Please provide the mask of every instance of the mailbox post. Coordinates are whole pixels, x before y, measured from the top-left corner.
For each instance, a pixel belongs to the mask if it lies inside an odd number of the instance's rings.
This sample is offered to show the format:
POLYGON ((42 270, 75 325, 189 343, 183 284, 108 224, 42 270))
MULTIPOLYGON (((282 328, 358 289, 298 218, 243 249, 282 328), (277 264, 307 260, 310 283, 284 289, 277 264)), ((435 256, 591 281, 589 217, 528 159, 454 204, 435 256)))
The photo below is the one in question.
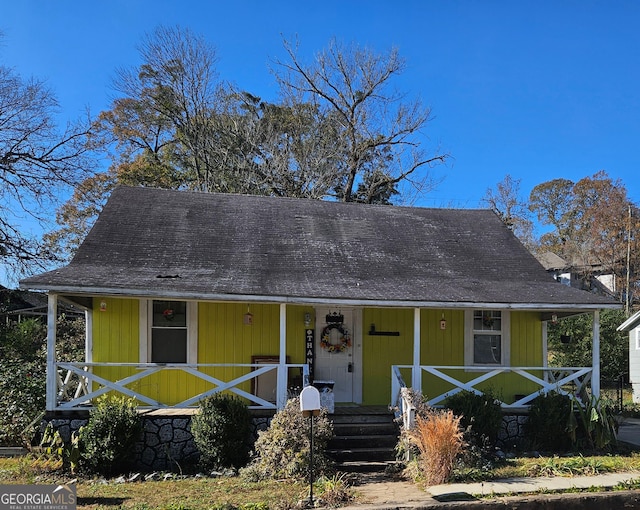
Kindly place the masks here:
POLYGON ((309 477, 309 482, 310 486, 309 493, 309 506, 313 508, 314 507, 313 494, 313 484, 314 480, 313 473, 313 452, 314 448, 313 439, 313 417, 318 415, 320 411, 320 395, 318 389, 312 386, 307 386, 300 392, 300 406, 304 417, 309 417, 310 423, 310 454, 309 477))

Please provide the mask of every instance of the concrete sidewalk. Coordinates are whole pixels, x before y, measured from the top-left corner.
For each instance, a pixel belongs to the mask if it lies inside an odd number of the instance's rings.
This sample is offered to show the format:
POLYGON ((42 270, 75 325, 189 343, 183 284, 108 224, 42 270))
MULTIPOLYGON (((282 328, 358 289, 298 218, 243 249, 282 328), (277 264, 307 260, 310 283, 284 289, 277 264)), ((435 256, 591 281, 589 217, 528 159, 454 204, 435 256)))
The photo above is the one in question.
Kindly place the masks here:
MULTIPOLYGON (((576 477, 560 477, 514 478, 481 483, 460 483, 431 486, 425 492, 412 482, 404 480, 385 480, 383 475, 371 475, 369 479, 365 477, 362 484, 355 487, 361 502, 342 509, 363 509, 428 509, 441 507, 453 502, 467 502, 482 505, 478 498, 505 495, 532 494, 542 494, 557 491, 565 491, 576 489, 600 488, 604 491, 631 481, 640 479, 640 472, 629 473, 615 473, 592 476, 576 477)), ((636 493, 640 499, 640 493, 636 493)))
POLYGON ((608 473, 599 475, 570 477, 530 477, 514 478, 477 483, 453 484, 446 484, 429 487, 427 492, 432 496, 442 500, 444 496, 451 496, 457 494, 463 495, 484 496, 525 493, 564 491, 575 489, 601 488, 608 489, 630 482, 640 480, 640 472, 626 472, 624 473, 608 473))

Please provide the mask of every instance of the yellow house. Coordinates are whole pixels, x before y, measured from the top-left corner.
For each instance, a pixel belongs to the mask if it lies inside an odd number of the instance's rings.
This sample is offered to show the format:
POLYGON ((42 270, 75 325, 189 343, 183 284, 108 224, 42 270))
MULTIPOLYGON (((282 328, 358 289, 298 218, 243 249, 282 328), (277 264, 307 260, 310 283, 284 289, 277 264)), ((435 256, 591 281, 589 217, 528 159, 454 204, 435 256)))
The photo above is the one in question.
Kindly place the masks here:
POLYGON ((87 409, 100 394, 115 392, 135 397, 141 408, 194 408, 203 397, 222 390, 236 393, 255 409, 281 409, 289 395, 311 382, 328 391, 332 403, 365 406, 397 404, 402 387, 418 388, 435 405, 461 389, 478 392, 491 388, 506 409, 524 408, 540 393, 564 390, 569 382, 599 394, 599 309, 619 306, 608 299, 556 283, 491 210, 458 210, 369 205, 312 200, 121 187, 115 190, 70 265, 22 280, 21 288, 47 290, 49 298, 47 409, 51 412, 87 409), (593 366, 550 369, 546 362, 546 324, 561 317, 581 313, 594 314, 593 366), (62 299, 85 309, 87 321, 86 361, 66 364, 56 359, 55 310, 62 299))

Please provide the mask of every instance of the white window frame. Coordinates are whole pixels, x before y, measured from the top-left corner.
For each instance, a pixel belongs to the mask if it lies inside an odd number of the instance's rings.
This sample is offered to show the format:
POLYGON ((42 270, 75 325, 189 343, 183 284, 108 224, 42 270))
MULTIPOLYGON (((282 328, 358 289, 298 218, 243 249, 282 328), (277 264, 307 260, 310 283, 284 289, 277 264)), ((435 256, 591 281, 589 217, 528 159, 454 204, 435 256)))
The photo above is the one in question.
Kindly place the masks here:
POLYGON ((640 350, 640 327, 633 329, 633 333, 635 336, 635 348, 636 350, 640 350))
MULTIPOLYGON (((152 348, 153 300, 141 299, 139 303, 140 307, 139 318, 139 335, 140 339, 139 352, 139 358, 141 363, 152 363, 152 348)), ((187 347, 187 364, 197 364, 198 340, 197 332, 198 320, 198 302, 186 301, 187 347)), ((167 299, 160 299, 159 301, 164 301, 167 299)))
POLYGON ((472 366, 483 367, 494 367, 509 366, 510 360, 510 311, 502 309, 474 309, 465 311, 465 341, 464 352, 465 366, 474 367, 472 366), (484 330, 474 331, 474 312, 501 312, 501 329, 490 332, 494 335, 500 335, 501 339, 501 358, 499 363, 474 363, 474 333, 488 333, 484 330))

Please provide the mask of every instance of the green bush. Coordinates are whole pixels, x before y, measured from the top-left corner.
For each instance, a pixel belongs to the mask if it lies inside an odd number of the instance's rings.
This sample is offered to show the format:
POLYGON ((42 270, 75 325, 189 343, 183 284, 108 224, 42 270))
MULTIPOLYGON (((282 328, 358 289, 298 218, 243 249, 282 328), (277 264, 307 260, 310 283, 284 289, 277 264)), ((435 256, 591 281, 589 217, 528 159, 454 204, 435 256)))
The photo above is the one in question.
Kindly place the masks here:
POLYGON ((196 445, 200 453, 200 464, 203 469, 215 469, 233 467, 238 469, 246 464, 249 460, 251 424, 251 417, 247 405, 237 397, 227 394, 217 393, 201 402, 198 413, 192 417, 191 431, 196 445))
MULTIPOLYGON (((310 460, 310 418, 304 417, 300 409, 299 397, 289 399, 284 409, 275 414, 268 429, 260 433, 254 447, 255 456, 247 467, 241 471, 241 475, 251 481, 256 481, 268 479, 305 479, 308 475, 310 460)), ((313 418, 313 449, 314 471, 318 476, 330 473, 332 469, 332 462, 326 455, 326 448, 329 441, 333 436, 333 426, 327 415, 327 411, 323 408, 318 416, 313 418)))
MULTIPOLYGON (((40 414, 44 412, 46 400, 46 326, 42 321, 35 319, 28 319, 18 323, 4 323, 0 324, 0 406, 0 446, 9 446, 28 445, 32 443, 38 423, 34 423, 40 414)), ((69 320, 61 316, 57 323, 59 336, 57 346, 58 360, 73 361, 84 359, 84 320, 69 320)))
POLYGON ((136 409, 135 400, 124 397, 110 397, 106 395, 98 399, 97 405, 90 413, 88 423, 80 429, 80 438, 81 466, 92 472, 106 475, 110 475, 127 472, 134 457, 134 447, 141 435, 142 429, 142 421, 136 409))
POLYGON ((573 423, 575 423, 575 416, 572 416, 572 408, 571 399, 567 396, 555 393, 538 396, 531 404, 527 421, 524 426, 525 434, 532 448, 546 451, 561 452, 570 451, 572 444, 573 423))
POLYGON ((444 403, 444 406, 452 410, 454 414, 461 417, 461 425, 464 430, 470 430, 470 437, 466 439, 475 441, 479 445, 486 444, 495 445, 503 419, 503 413, 501 407, 492 391, 487 390, 481 395, 476 394, 468 391, 461 391, 447 398, 444 403))
POLYGON ((45 364, 33 361, 25 362, 10 360, 1 360, 0 365, 0 413, 0 446, 26 446, 30 444, 36 429, 31 425, 45 409, 46 385, 45 364))

